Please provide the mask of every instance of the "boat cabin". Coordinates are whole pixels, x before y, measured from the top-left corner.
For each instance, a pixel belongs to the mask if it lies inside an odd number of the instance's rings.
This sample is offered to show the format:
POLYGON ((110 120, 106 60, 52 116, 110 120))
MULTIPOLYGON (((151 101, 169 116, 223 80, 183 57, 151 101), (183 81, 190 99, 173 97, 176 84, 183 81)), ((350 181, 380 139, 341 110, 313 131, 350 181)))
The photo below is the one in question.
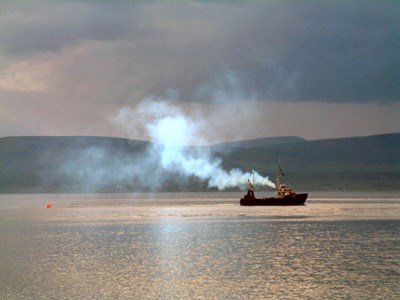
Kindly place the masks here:
POLYGON ((287 196, 293 196, 297 194, 290 188, 286 187, 286 185, 282 184, 280 184, 277 189, 277 196, 281 198, 287 196))

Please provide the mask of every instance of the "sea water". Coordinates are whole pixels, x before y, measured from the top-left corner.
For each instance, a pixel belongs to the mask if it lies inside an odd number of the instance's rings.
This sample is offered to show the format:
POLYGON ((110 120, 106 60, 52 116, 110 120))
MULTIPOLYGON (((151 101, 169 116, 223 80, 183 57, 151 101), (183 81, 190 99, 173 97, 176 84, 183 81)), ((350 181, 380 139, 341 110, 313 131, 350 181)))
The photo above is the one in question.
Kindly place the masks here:
POLYGON ((240 193, 211 193, 191 194, 164 194, 38 195, 0 195, 0 299, 395 299, 400 298, 400 193, 310 193, 306 205, 294 207, 241 207, 239 203, 240 193))

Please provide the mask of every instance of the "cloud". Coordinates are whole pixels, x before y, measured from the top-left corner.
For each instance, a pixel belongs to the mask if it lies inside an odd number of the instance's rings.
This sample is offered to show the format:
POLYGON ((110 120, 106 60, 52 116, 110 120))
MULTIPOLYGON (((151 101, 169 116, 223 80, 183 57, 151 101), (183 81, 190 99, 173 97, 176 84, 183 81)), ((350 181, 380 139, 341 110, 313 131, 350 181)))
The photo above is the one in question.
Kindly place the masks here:
POLYGON ((37 63, 30 61, 26 62, 22 61, 11 65, 5 69, 4 74, 5 74, 0 80, 0 90, 8 91, 31 92, 43 92, 47 89, 44 78, 50 73, 51 69, 51 64, 45 64, 37 63))
MULTIPOLYGON (((276 122, 277 103, 286 108, 293 104, 299 112, 310 103, 339 104, 381 104, 395 108, 400 99, 400 78, 397 74, 400 64, 400 27, 398 19, 400 5, 394 2, 302 1, 296 3, 284 1, 77 1, 9 1, 0 3, 0 98, 3 115, 16 114, 21 116, 1 119, 3 134, 27 133, 80 135, 85 134, 122 136, 108 121, 123 107, 134 109, 142 100, 150 97, 163 98, 172 91, 176 93, 173 102, 191 116, 200 112, 205 121, 213 125, 214 130, 208 132, 209 140, 236 139, 250 135, 254 137, 281 131, 270 128, 276 126, 288 128, 276 122)), ((145 138, 145 128, 135 128, 136 137, 145 138)))
POLYGON ((83 40, 115 40, 127 33, 129 29, 130 25, 126 17, 119 17, 125 13, 122 6, 104 3, 100 5, 83 1, 76 1, 72 2, 66 1, 42 1, 35 0, 31 1, 19 1, 15 5, 11 4, 5 4, 6 12, 1 19, 2 26, 1 35, 3 41, 2 46, 6 53, 15 56, 28 55, 51 51, 61 51, 66 47, 80 42, 83 40))
MULTIPOLYGON (((334 1, 327 3, 303 1, 298 3, 278 2, 255 2, 234 4, 213 2, 209 3, 191 2, 158 2, 145 4, 128 1, 118 1, 114 3, 75 1, 27 1, 13 5, 9 3, 1 19, 1 34, 3 53, 13 58, 20 56, 31 57, 52 52, 58 52, 61 60, 73 55, 77 60, 70 59, 72 76, 90 85, 90 81, 103 82, 117 94, 109 101, 121 101, 133 93, 142 98, 149 95, 160 95, 168 89, 180 90, 182 101, 218 101, 222 97, 216 97, 216 88, 226 92, 229 99, 245 101, 248 96, 263 100, 348 102, 391 102, 399 100, 400 88, 398 73, 400 45, 400 28, 398 18, 400 6, 392 2, 377 3, 373 2, 351 3, 343 1, 334 1), (230 82, 233 73, 239 81, 243 91, 240 99, 233 97, 230 82), (116 79, 102 78, 101 72, 111 74, 116 79)), ((68 69, 63 69, 61 64, 59 71, 66 85, 75 81, 68 77, 68 69)))

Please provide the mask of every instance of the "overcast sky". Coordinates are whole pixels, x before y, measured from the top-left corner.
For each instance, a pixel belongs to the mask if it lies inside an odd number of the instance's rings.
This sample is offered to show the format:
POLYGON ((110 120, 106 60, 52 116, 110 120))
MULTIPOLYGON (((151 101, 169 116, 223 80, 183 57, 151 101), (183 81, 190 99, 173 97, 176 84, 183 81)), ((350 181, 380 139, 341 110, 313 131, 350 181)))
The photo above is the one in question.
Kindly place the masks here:
POLYGON ((164 102, 180 111, 188 117, 202 122, 202 138, 211 142, 263 137, 296 135, 307 139, 315 139, 375 134, 400 131, 400 4, 396 1, 82 1, 15 1, 0 1, 0 137, 20 135, 97 135, 148 139, 145 126, 147 116, 143 108, 147 103, 164 102), (133 113, 127 117, 137 118, 137 122, 126 121, 126 126, 117 118, 127 109, 133 113))

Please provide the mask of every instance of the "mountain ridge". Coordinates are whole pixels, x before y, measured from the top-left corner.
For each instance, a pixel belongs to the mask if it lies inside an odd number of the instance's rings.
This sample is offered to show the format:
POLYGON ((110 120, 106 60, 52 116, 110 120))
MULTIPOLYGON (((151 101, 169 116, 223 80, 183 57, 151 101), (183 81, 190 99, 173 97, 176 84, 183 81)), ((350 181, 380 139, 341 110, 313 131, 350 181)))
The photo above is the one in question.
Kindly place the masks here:
MULTIPOLYGON (((164 191, 202 191, 207 190, 206 182, 193 178, 183 178, 180 174, 161 171, 156 162, 149 162, 146 166, 146 170, 142 170, 138 167, 154 144, 145 141, 108 137, 78 136, 27 136, 23 137, 0 137, 0 193, 101 192, 164 191), (154 175, 164 180, 162 184, 149 187, 148 183, 154 175), (89 183, 111 178, 105 186, 97 186, 93 188, 89 183), (122 173, 127 171, 135 173, 133 177, 122 177, 122 173), (106 177, 111 173, 114 177, 106 177)), ((194 151, 209 151, 222 160, 223 167, 227 170, 238 168, 248 172, 254 169, 273 178, 275 176, 278 159, 281 158, 283 167, 297 189, 328 190, 400 190, 400 133, 388 133, 388 134, 343 138, 313 140, 309 141, 298 137, 285 137, 265 138, 231 142, 199 147, 185 147, 194 151)))

